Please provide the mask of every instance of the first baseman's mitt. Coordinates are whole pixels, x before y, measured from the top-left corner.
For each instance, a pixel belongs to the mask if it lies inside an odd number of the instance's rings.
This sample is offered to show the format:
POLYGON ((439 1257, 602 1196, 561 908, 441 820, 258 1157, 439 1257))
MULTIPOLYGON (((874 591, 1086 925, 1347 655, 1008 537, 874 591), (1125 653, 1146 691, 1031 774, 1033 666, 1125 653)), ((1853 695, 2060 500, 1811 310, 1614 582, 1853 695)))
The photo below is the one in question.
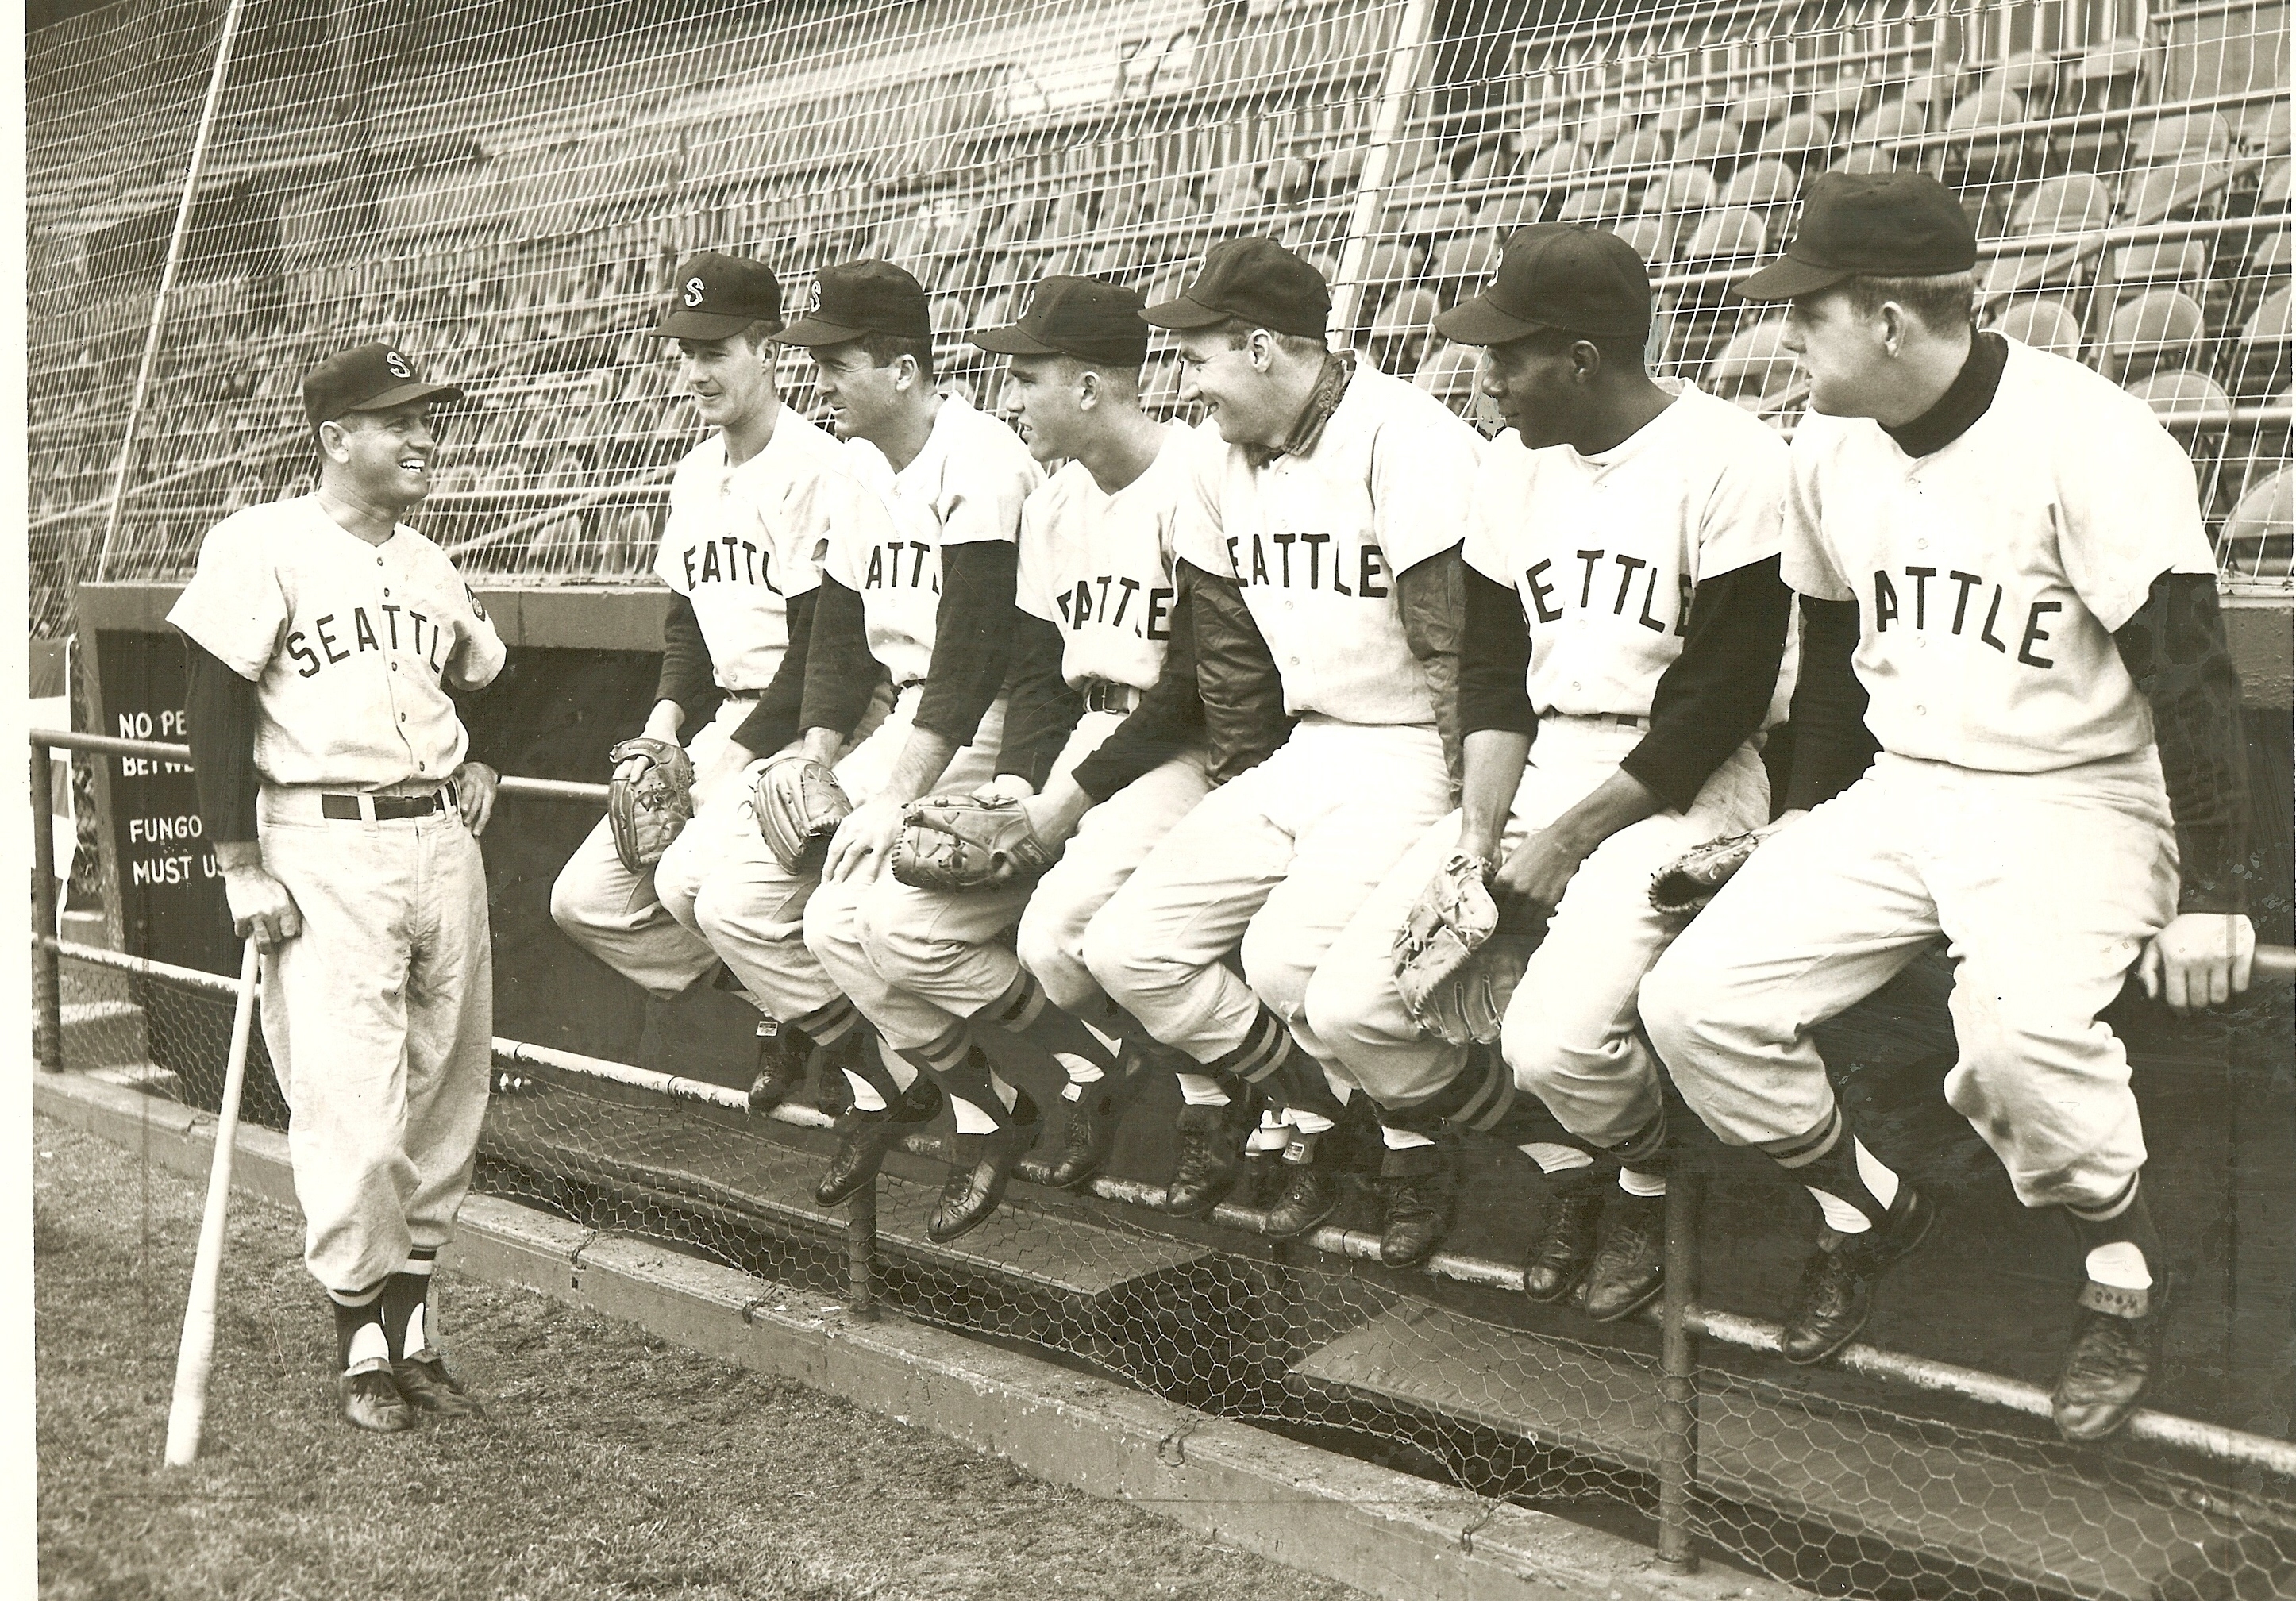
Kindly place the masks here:
POLYGON ((1434 997, 1466 968, 1470 960, 1497 929, 1498 909, 1488 887, 1490 863, 1454 851, 1427 886, 1395 935, 1393 945, 1394 975, 1407 1011, 1424 1026, 1435 1027, 1430 1014, 1434 997))
POLYGON ((786 872, 817 872, 824 863, 831 837, 854 809, 832 768, 813 758, 792 753, 769 760, 758 773, 752 791, 753 808, 765 841, 786 872))
POLYGON ((1687 920, 1711 902, 1723 886, 1742 866, 1760 843, 1760 835, 1750 832, 1718 837, 1691 850, 1653 877, 1649 896, 1653 908, 1662 914, 1687 920))
POLYGON ((1037 838, 1020 800, 1005 797, 985 799, 960 795, 925 797, 909 805, 892 849, 890 865, 896 878, 914 887, 958 892, 992 887, 1046 871, 1059 853, 1037 838))
POLYGON ((630 757, 644 757, 649 765, 633 780, 616 777, 609 785, 607 813, 619 857, 626 868, 635 873, 657 863, 693 813, 693 789, 696 775, 686 752, 674 742, 637 736, 613 745, 608 755, 618 769, 630 757))

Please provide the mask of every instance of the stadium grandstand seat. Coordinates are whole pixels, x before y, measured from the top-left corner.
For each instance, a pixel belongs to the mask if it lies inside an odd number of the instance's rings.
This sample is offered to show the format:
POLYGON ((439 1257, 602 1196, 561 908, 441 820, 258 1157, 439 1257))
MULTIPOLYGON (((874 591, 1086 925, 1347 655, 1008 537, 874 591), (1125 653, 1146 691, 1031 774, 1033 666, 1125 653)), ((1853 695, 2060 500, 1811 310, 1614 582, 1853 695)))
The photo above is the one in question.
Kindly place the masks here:
POLYGON ((2288 578, 2292 572, 2292 553, 2296 553, 2296 477, 2284 466, 2248 488, 2224 525, 2218 543, 2222 569, 2234 576, 2254 578, 2288 578))
POLYGON ((1589 151, 1574 138, 1567 138, 1546 148, 1521 167, 1522 175, 1532 181, 1570 177, 1587 172, 1589 163, 1589 151))
MULTIPOLYGON (((2149 93, 2151 67, 2144 46, 2140 39, 2121 37, 2090 49, 2071 70, 2061 99, 2061 110, 2073 117, 2131 110, 2149 93)), ((2053 166, 2094 172, 2117 168, 2125 143, 2124 127, 2109 119, 2084 122, 2050 136, 2053 166)))
POLYGON ((1851 150, 1834 162, 1827 170, 1839 173, 1877 173, 1896 170, 1899 163, 1888 150, 1874 147, 1851 150))
POLYGON ((1854 123, 1848 142, 1853 148, 1863 149, 1889 145, 1898 141, 1919 138, 1927 132, 1928 118, 1925 106, 1900 98, 1885 102, 1854 123))
POLYGON ((2011 293, 2037 288, 2066 286, 2079 281, 2095 259, 2095 252, 2077 244, 2042 249, 2021 248, 2017 241, 2093 233, 2112 224, 2113 208, 2110 189, 2092 174, 2074 173, 2046 179, 2035 185, 2015 207, 2008 220, 2003 249, 1980 269, 1980 293, 1988 302, 2011 293))
POLYGON ((2018 96, 2030 113, 2037 117, 2048 115, 2060 88, 2061 62, 2053 53, 2030 49, 2012 55, 1985 78, 1985 86, 2004 90, 2018 96))
POLYGON ((1717 202, 1720 186, 1710 171, 1705 167, 1678 163, 1657 176, 1643 193, 1642 208, 1645 211, 1665 211, 1677 213, 1711 208, 1717 202))
POLYGON ((1628 187, 1623 184, 1609 184, 1574 190, 1565 196, 1555 218, 1559 222, 1569 224, 1602 224, 1625 217, 1631 208, 1628 187))
POLYGON ((1469 151, 1458 174, 1457 183, 1464 188, 1483 188, 1507 176, 1514 171, 1515 159, 1502 139, 1488 139, 1478 143, 1469 151))
POLYGON ((1942 148, 1947 181, 1963 185, 2011 184, 2024 175, 2029 148, 2025 136, 2013 132, 1988 137, 1988 130, 2012 127, 2025 120, 2026 110, 2021 97, 2005 89, 1983 88, 1956 104, 1947 118, 1945 130, 1954 137, 1942 148))
POLYGON ((1374 321, 1368 338, 1371 355, 1382 371, 1399 376, 1414 372, 1433 336, 1432 323, 1442 308, 1437 296, 1429 289, 1415 287, 1402 289, 1387 300, 1374 321))
POLYGON ((1417 205, 1404 213, 1392 224, 1392 232, 1398 236, 1423 241, 1447 236, 1472 225, 1472 213, 1463 201, 1447 200, 1439 203, 1417 205))
POLYGON ((1784 161, 1765 158, 1747 165, 1735 173, 1723 189, 1718 202, 1722 208, 1742 208, 1762 218, 1767 225, 1783 227, 1784 216, 1798 192, 1798 182, 1793 172, 1784 161))
POLYGON ((1661 267, 1670 260, 1675 233, 1674 218, 1662 213, 1646 213, 1620 223, 1612 230, 1635 249, 1645 262, 1655 267, 1661 267))
POLYGON ((2245 399, 2259 399, 2276 391, 2286 380, 2290 364, 2292 336, 2291 290, 2285 284, 2267 295, 2256 307, 2243 326, 2231 356, 2233 392, 2245 399))
POLYGON ((1827 119, 1830 126, 1838 127, 1846 119, 1856 116, 1864 103, 1866 88, 1866 69, 1857 62, 1841 63, 1831 84, 1814 89, 1809 95, 1806 109, 1814 114, 1827 119))
POLYGON ((1744 86, 1733 99, 1725 117, 1733 125, 1742 129, 1760 130, 1786 115, 1790 108, 1790 99, 1786 93, 1765 79, 1758 79, 1744 86))
POLYGON ((2255 209, 2259 212, 2284 212, 2290 209, 2290 187, 2292 166, 2290 159, 2284 155, 2267 163, 2263 171, 2255 202, 2255 209))
POLYGON ((1419 278, 1426 261, 1425 253, 1413 244, 1390 239, 1374 242, 1365 253, 1362 278, 1365 285, 1387 285, 1412 282, 1419 278))
POLYGON ((1437 281, 1455 285, 1484 280, 1496 271, 1501 257, 1501 239, 1496 228, 1483 227, 1461 231, 1444 242, 1436 253, 1429 268, 1430 276, 1437 281))
POLYGON ((1779 159, 1800 170, 1830 154, 1832 144, 1832 125, 1825 118, 1809 110, 1785 117, 1765 129, 1755 147, 1757 155, 1779 159))
POLYGON ((1478 354, 1473 348, 1438 340, 1428 351, 1411 379, 1414 386, 1438 398, 1466 418, 1488 423, 1496 418, 1478 386, 1478 354))
POLYGON ((2149 242, 2124 247, 2112 252, 2111 262, 2112 278, 2119 285, 2140 285, 2159 283, 2201 284, 2207 280, 2209 256, 2207 245, 2197 239, 2149 242))
POLYGON ((1673 153, 1677 162, 1695 163, 1710 167, 1735 160, 1743 147, 1741 132, 1735 125, 1717 118, 1695 127, 1676 143, 1673 153))
POLYGON ((2130 393, 2143 399, 2163 416, 2176 415, 2186 428, 2220 428, 2230 424, 2233 417, 2232 403, 2221 385, 2205 373, 2185 368, 2157 371, 2126 386, 2130 393))
POLYGON ((1659 166, 1667 159, 1669 141, 1654 128, 1645 127, 1628 131, 1609 145, 1595 164, 1597 171, 1636 170, 1659 166))
POLYGON ((2099 367, 2105 376, 2124 384, 2163 367, 2187 365, 2197 357, 2206 331, 2202 309, 2191 296, 2179 290, 2156 289, 2141 292, 2120 304, 2112 313, 2099 353, 2099 367))
POLYGON ((1751 210, 1742 208, 1720 208, 1704 216, 1680 251, 1685 263, 1714 264, 1757 257, 1767 252, 1767 232, 1762 218, 1751 210))
POLYGON ((1784 319, 1773 317, 1748 325, 1734 334, 1708 365, 1702 386, 1707 392, 1761 415, 1775 413, 1800 384, 1794 358, 1784 346, 1784 319))

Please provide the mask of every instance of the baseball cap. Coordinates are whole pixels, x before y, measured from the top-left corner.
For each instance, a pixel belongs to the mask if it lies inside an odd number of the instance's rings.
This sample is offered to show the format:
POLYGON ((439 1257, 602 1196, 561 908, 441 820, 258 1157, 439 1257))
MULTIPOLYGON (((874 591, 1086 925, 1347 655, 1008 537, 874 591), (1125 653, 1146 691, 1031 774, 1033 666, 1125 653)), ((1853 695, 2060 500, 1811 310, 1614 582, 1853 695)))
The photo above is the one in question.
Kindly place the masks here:
POLYGON ((782 337, 788 343, 816 347, 843 344, 873 332, 926 342, 934 335, 926 293, 914 276, 889 261, 865 259, 820 268, 809 292, 803 316, 783 331, 782 337))
POLYGON ((1146 307, 1140 314, 1151 324, 1168 329, 1189 330, 1216 325, 1234 317, 1276 333, 1320 338, 1325 334, 1331 306, 1328 286, 1314 265, 1268 237, 1250 237, 1222 241, 1208 249, 1201 272, 1177 298, 1146 307))
POLYGON ((1780 302, 1814 292, 1855 275, 1927 276, 1970 271, 1977 261, 1977 241, 1969 218, 1950 190, 1927 173, 1894 171, 1882 173, 1827 173, 1814 180, 1805 195, 1799 227, 1781 258, 1732 288, 1741 298, 1780 302))
POLYGON ((1505 344, 1547 328, 1595 337, 1644 337, 1651 324, 1652 298, 1647 269, 1640 253, 1615 233, 1572 225, 1539 223, 1517 229, 1506 239, 1500 265, 1483 291, 1436 317, 1435 331, 1456 342, 1481 346, 1505 344))
POLYGON ((1040 281, 1027 308, 1015 324, 975 334, 971 343, 993 354, 1033 355, 1059 355, 1101 365, 1138 367, 1145 359, 1150 330, 1142 316, 1144 298, 1132 289, 1095 279, 1054 274, 1040 281))
POLYGON ((653 330, 654 337, 701 339, 725 339, 739 333, 758 321, 781 323, 783 291, 775 274, 762 263, 713 252, 701 252, 687 258, 676 270, 671 300, 653 330))
POLYGON ((304 374, 301 382, 307 419, 312 427, 352 412, 386 409, 420 399, 460 400, 465 392, 458 386, 424 382, 409 358, 393 346, 372 342, 328 356, 304 374))

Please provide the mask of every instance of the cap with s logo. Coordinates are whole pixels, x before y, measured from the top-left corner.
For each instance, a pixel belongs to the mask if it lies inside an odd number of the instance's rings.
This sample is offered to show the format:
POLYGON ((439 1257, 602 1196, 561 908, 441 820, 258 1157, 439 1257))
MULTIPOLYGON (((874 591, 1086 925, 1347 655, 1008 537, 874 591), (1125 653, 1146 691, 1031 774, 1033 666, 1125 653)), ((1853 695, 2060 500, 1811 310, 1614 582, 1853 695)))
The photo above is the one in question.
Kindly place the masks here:
POLYGON ((1482 291, 1439 315, 1434 325, 1439 334, 1460 344, 1480 346, 1506 344, 1546 328, 1595 338, 1644 338, 1651 323, 1652 295, 1646 265, 1633 247, 1614 233, 1571 225, 1538 223, 1517 229, 1505 241, 1500 265, 1482 291))
POLYGON ((783 313, 782 289, 776 275, 762 263, 714 252, 701 252, 680 263, 673 277, 670 300, 652 331, 655 337, 702 340, 729 338, 761 321, 779 327, 783 313))
POLYGON ((928 300, 921 283, 910 274, 889 261, 868 259, 820 267, 808 295, 805 315, 783 331, 786 342, 816 348, 848 343, 869 334, 882 334, 928 343, 934 337, 928 300))
POLYGON ((1046 277, 1037 286, 1029 305, 1014 324, 974 334, 972 342, 980 349, 1003 355, 1064 355, 1095 365, 1137 369, 1145 359, 1150 328, 1140 314, 1144 302, 1139 293, 1122 286, 1089 278, 1059 275, 1046 277))
POLYGON ((1894 171, 1873 174, 1827 173, 1813 180, 1805 194, 1797 230, 1781 258, 1732 287, 1737 297, 1754 301, 1781 301, 1811 294, 1853 276, 1910 277, 1947 275, 1972 271, 1979 257, 1976 233, 1955 192, 1926 172, 1894 171))
POLYGON ((455 385, 426 383, 406 355, 392 346, 373 342, 331 355, 303 374, 302 391, 308 421, 314 427, 353 412, 382 410, 419 400, 449 402, 463 398, 463 390, 455 385))

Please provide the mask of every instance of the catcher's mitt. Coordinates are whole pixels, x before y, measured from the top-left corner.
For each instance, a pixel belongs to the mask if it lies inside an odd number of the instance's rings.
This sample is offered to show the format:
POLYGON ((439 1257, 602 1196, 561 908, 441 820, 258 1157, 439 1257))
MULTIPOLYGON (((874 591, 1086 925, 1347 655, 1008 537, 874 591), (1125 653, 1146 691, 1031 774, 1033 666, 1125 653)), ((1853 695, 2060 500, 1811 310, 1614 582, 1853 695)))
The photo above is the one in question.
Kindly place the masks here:
POLYGON ((1427 886, 1395 935, 1393 945, 1394 974, 1405 1005, 1414 1019, 1428 1026, 1430 998, 1458 972, 1498 928, 1498 909, 1488 887, 1490 863, 1454 851, 1427 886))
POLYGON ((793 873, 818 872, 824 863, 831 837, 854 809, 831 767, 809 757, 791 754, 769 760, 757 774, 752 791, 753 808, 762 836, 784 870, 793 873))
POLYGON ((615 777, 609 786, 607 811, 619 857, 628 870, 638 872, 658 862, 694 812, 692 792, 696 775, 686 752, 676 744, 643 736, 619 741, 608 753, 617 770, 631 757, 644 757, 648 765, 634 780, 615 777))
POLYGON ((891 852, 890 868, 897 879, 914 887, 954 891, 989 888, 1046 871, 1059 853, 1037 837, 1021 802, 1011 798, 981 799, 962 795, 925 797, 908 805, 891 852))
POLYGON ((1653 876, 1650 894, 1652 906, 1664 915, 1688 919, 1710 903, 1723 886, 1742 866, 1759 844, 1761 836, 1750 832, 1718 837, 1691 850, 1653 876))

